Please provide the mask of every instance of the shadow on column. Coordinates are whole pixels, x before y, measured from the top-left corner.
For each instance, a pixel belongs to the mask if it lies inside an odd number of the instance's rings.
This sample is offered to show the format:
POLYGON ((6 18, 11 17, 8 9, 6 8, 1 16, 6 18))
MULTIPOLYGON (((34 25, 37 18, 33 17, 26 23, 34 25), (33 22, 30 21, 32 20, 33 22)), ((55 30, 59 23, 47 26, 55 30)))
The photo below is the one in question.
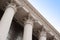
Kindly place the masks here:
POLYGON ((4 12, 1 8, 0 11, 0 21, 1 19, 1 18, 3 15, 4 12))
POLYGON ((21 34, 23 31, 23 27, 18 23, 14 20, 13 20, 9 31, 8 40, 17 40, 18 35, 20 37, 22 37, 22 34, 21 34))
POLYGON ((38 40, 33 34, 32 36, 32 40, 38 40))

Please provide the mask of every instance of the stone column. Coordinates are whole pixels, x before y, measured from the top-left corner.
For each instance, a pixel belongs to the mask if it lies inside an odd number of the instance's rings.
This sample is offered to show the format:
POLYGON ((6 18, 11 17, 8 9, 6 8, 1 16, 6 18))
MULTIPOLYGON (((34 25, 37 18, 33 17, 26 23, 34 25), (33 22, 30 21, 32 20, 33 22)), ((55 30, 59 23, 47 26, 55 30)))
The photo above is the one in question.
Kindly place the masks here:
POLYGON ((6 40, 10 27, 13 17, 16 11, 16 5, 14 4, 9 4, 6 9, 3 16, 2 17, 0 24, 0 40, 6 40))
POLYGON ((28 19, 25 24, 24 29, 24 31, 23 40, 32 40, 32 33, 33 25, 33 21, 30 19, 28 19))
POLYGON ((46 32, 43 30, 42 30, 39 37, 39 40, 46 40, 46 32))

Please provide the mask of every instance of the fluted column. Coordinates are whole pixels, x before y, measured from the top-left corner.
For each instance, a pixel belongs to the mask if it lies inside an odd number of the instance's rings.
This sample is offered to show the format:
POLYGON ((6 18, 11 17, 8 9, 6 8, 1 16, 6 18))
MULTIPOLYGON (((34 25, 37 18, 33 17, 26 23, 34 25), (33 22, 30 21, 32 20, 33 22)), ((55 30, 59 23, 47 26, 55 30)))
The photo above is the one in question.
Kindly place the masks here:
POLYGON ((28 19, 25 24, 24 29, 24 31, 23 40, 32 40, 32 33, 33 25, 33 21, 30 19, 28 19))
POLYGON ((46 38, 46 34, 45 30, 42 30, 39 37, 39 40, 46 40, 47 36, 46 38))
POLYGON ((3 16, 2 17, 0 24, 0 40, 6 40, 10 27, 13 17, 16 11, 16 5, 14 4, 9 4, 6 9, 3 16))

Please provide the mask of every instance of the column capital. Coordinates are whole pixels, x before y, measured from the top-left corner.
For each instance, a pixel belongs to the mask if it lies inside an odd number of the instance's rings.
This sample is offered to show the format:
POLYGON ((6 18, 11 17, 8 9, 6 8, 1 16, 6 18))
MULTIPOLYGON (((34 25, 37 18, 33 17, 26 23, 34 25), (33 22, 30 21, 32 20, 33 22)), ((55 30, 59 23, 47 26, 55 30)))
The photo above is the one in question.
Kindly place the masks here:
POLYGON ((13 8, 16 13, 17 9, 17 8, 15 3, 11 3, 5 8, 9 8, 9 7, 13 8))
POLYGON ((44 31, 47 32, 42 24, 41 27, 39 31, 40 32, 44 31))
POLYGON ((29 12, 28 15, 25 21, 25 24, 29 24, 33 25, 35 20, 33 18, 29 12))
POLYGON ((46 31, 42 30, 40 36, 42 36, 46 37, 46 31))
POLYGON ((46 40, 47 36, 46 37, 46 33, 47 32, 43 31, 40 33, 39 40, 46 40))
POLYGON ((46 37, 46 33, 47 33, 45 29, 44 29, 42 25, 40 32, 39 30, 39 32, 40 36, 38 37, 46 37))
POLYGON ((29 24, 33 25, 33 20, 29 19, 28 18, 25 22, 25 24, 29 24))
POLYGON ((40 40, 46 40, 46 32, 47 31, 43 30, 40 32, 39 39, 40 40))

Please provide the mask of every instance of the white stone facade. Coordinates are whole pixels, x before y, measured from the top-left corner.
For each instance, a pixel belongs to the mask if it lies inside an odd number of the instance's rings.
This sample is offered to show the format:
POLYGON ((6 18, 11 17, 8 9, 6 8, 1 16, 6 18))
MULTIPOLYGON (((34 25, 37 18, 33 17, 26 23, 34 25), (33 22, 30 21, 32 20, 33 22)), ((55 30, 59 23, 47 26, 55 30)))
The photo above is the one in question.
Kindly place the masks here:
POLYGON ((56 30, 27 0, 14 0, 12 1, 10 0, 8 1, 6 0, 6 2, 8 2, 9 4, 6 4, 4 1, 5 0, 1 1, 0 5, 2 5, 2 7, 0 7, 0 10, 4 11, 4 13, 3 16, 1 17, 1 20, 0 20, 0 40, 59 40, 60 39, 60 35, 56 30), (6 5, 8 5, 7 7, 6 5), (3 8, 6 7, 6 8, 3 8), (6 9, 6 10, 3 10, 6 9), (3 5, 3 4, 5 4, 3 5), (14 20, 12 21, 12 20, 14 20), (33 37, 33 36, 35 36, 33 37), (4 5, 5 5, 5 6, 4 5))

